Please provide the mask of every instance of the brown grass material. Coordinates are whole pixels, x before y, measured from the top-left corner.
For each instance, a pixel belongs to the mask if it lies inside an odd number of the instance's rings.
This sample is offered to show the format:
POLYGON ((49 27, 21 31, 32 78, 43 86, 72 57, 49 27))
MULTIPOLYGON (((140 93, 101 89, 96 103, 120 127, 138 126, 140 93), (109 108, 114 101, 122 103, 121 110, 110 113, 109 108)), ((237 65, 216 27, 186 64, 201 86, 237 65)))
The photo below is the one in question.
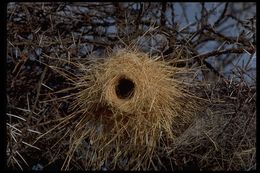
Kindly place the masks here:
POLYGON ((198 100, 184 89, 185 84, 176 77, 180 73, 184 73, 186 69, 169 66, 165 61, 157 60, 161 57, 153 58, 146 54, 135 51, 124 49, 105 58, 93 61, 91 65, 76 64, 83 73, 73 80, 75 86, 78 90, 70 107, 71 114, 65 117, 58 126, 69 126, 73 129, 70 134, 70 146, 62 169, 69 169, 70 162, 75 152, 82 145, 82 141, 88 139, 91 147, 86 157, 86 169, 101 169, 101 166, 108 165, 109 169, 141 170, 146 170, 153 167, 153 160, 156 155, 155 149, 161 141, 167 142, 172 140, 176 137, 178 129, 173 129, 173 123, 189 123, 191 119, 199 109, 198 100))

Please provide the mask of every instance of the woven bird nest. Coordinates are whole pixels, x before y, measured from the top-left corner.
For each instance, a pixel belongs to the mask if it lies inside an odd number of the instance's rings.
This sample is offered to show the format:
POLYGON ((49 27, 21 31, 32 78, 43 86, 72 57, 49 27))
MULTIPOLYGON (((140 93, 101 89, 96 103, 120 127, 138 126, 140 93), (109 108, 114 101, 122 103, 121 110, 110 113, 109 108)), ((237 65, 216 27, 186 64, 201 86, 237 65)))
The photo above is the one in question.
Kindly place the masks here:
POLYGON ((198 110, 198 100, 193 97, 185 88, 185 84, 178 78, 178 74, 183 73, 187 73, 187 69, 173 67, 159 58, 161 57, 153 58, 146 54, 136 51, 124 50, 120 51, 100 60, 94 60, 90 65, 86 65, 78 63, 76 65, 82 72, 72 79, 73 83, 78 90, 70 107, 71 114, 62 119, 59 126, 68 126, 71 128, 70 139, 70 146, 62 169, 69 169, 70 162, 74 155, 75 151, 80 151, 81 155, 85 155, 83 161, 85 165, 86 169, 100 169, 104 166, 110 169, 140 170, 138 169, 146 170, 151 168, 156 157, 156 152, 158 148, 165 149, 170 142, 174 139, 180 129, 174 129, 173 123, 189 123, 192 117, 198 110), (88 152, 82 148, 89 144, 88 152), (88 141, 86 145, 81 141, 88 141))

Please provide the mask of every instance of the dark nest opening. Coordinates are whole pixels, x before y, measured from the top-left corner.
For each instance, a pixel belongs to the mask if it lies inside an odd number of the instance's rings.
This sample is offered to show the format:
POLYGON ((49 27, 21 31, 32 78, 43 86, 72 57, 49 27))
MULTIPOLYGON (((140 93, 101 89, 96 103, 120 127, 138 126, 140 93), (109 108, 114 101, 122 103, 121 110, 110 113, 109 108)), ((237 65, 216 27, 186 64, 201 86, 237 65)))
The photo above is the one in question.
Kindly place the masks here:
POLYGON ((135 85, 133 81, 124 77, 123 77, 119 79, 117 84, 115 88, 117 96, 119 97, 117 98, 124 99, 130 99, 133 95, 135 89, 135 85))

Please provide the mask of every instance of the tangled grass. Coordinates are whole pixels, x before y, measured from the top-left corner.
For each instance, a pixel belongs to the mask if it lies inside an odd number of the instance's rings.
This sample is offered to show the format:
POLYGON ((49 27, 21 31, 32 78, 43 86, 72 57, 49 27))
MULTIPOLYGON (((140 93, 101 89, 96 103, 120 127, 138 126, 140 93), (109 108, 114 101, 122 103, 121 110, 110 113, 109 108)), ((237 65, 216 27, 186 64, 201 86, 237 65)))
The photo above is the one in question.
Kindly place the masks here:
POLYGON ((200 110, 198 98, 188 92, 187 88, 177 75, 183 73, 190 73, 187 69, 170 66, 165 62, 158 60, 160 57, 154 59, 143 53, 138 52, 132 48, 128 48, 112 54, 108 57, 97 61, 93 59, 91 65, 75 63, 82 73, 76 74, 72 74, 60 71, 59 72, 67 77, 72 83, 71 90, 78 90, 69 98, 74 97, 69 109, 71 114, 62 119, 59 124, 40 137, 48 135, 53 129, 66 126, 73 130, 66 135, 70 135, 70 143, 69 150, 62 169, 69 169, 70 161, 78 147, 81 145, 83 140, 87 138, 93 143, 91 150, 87 157, 96 156, 95 160, 92 158, 86 159, 87 169, 100 169, 103 164, 110 162, 110 169, 121 169, 146 170, 151 168, 156 147, 159 145, 160 141, 172 141, 178 134, 179 129, 173 129, 173 123, 189 124, 192 117, 200 110), (122 159, 127 160, 127 163, 119 164, 122 159))

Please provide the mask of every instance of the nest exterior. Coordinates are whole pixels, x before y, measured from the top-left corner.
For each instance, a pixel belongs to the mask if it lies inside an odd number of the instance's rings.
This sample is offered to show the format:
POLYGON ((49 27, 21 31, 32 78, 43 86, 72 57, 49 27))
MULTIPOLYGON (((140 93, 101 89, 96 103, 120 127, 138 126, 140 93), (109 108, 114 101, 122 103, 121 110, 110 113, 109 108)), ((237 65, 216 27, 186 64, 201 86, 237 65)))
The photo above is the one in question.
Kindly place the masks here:
POLYGON ((92 148, 87 152, 85 160, 86 169, 98 169, 105 165, 111 169, 141 169, 146 170, 152 167, 153 160, 156 155, 156 147, 165 148, 165 145, 175 138, 179 129, 174 129, 173 123, 180 123, 184 124, 189 123, 191 118, 198 111, 197 100, 185 90, 184 83, 178 79, 178 73, 185 73, 185 69, 173 67, 158 58, 153 58, 146 54, 135 51, 130 51, 124 49, 105 58, 93 61, 91 65, 77 64, 82 73, 73 80, 75 86, 78 90, 70 107, 71 114, 66 117, 61 123, 63 125, 73 121, 78 122, 74 125, 70 124, 72 128, 70 143, 70 148, 62 169, 68 169, 70 161, 75 151, 83 146, 82 141, 87 139, 92 148))

